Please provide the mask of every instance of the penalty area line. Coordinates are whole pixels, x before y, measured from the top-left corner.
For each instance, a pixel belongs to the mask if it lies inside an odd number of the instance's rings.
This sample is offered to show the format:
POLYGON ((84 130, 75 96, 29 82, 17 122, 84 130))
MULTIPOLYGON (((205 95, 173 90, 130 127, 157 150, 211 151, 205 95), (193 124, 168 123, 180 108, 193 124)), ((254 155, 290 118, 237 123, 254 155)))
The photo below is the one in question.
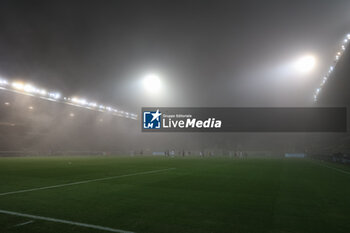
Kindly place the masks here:
POLYGON ((342 169, 337 168, 323 164, 322 164, 319 162, 312 161, 312 163, 317 164, 319 166, 334 170, 345 174, 350 175, 350 172, 346 171, 342 169))
POLYGON ((14 225, 13 227, 18 227, 22 226, 27 225, 34 222, 34 220, 29 220, 31 221, 28 221, 14 225))
POLYGON ((41 220, 46 221, 60 223, 78 226, 88 228, 100 230, 112 232, 123 233, 134 233, 134 232, 117 229, 102 226, 98 225, 89 224, 77 222, 66 220, 59 219, 34 215, 16 212, 4 210, 0 210, 0 213, 3 214, 11 215, 16 216, 28 218, 37 220, 41 220))
POLYGON ((128 174, 115 176, 101 178, 86 180, 68 183, 61 184, 34 188, 8 192, 0 193, 0 196, 4 196, 14 194, 23 193, 41 190, 58 188, 67 186, 71 186, 76 185, 89 183, 93 182, 100 181, 115 179, 133 176, 143 175, 157 173, 163 172, 176 169, 177 168, 168 168, 166 169, 154 170, 142 172, 128 174))

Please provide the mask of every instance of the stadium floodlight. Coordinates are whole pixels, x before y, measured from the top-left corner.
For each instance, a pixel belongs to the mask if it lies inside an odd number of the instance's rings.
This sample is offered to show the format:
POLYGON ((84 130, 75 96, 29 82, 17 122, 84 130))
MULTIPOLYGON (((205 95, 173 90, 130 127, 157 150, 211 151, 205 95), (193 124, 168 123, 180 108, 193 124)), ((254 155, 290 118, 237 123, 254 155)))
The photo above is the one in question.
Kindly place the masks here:
MULTIPOLYGON (((68 97, 62 96, 60 92, 54 91, 47 91, 44 89, 38 88, 32 84, 26 83, 19 81, 13 81, 9 82, 1 77, 0 80, 0 89, 12 92, 19 94, 28 95, 33 97, 37 97, 45 100, 58 102, 75 106, 75 107, 79 107, 91 110, 103 112, 107 112, 113 115, 132 119, 137 120, 137 115, 133 114, 130 118, 130 115, 120 111, 117 109, 110 106, 106 107, 105 105, 100 104, 95 101, 89 101, 85 99, 76 97, 68 97)), ((32 109, 34 108, 29 108, 32 109)))
POLYGON ((45 96, 47 93, 47 91, 42 89, 43 90, 39 90, 38 93, 41 95, 45 96))
POLYGON ((56 100, 61 98, 61 94, 57 92, 51 92, 48 94, 50 98, 52 98, 56 100))
POLYGON ((97 105, 97 103, 91 102, 87 104, 89 105, 88 106, 92 107, 96 107, 97 105))
POLYGON ((316 60, 314 56, 310 55, 306 55, 298 59, 295 64, 295 68, 300 72, 303 73, 307 73, 313 70, 315 66, 316 62, 316 60))
POLYGON ((24 84, 26 85, 23 85, 23 89, 25 92, 34 93, 37 91, 36 88, 35 89, 32 85, 28 84, 24 84))
POLYGON ((78 97, 73 97, 71 100, 72 102, 83 106, 88 104, 87 100, 86 99, 76 98, 78 97))
POLYGON ((342 51, 344 51, 345 51, 348 45, 348 43, 350 39, 350 34, 347 34, 341 46, 341 50, 343 50, 337 52, 332 65, 330 67, 327 73, 323 78, 318 88, 315 90, 314 95, 314 101, 316 102, 318 98, 318 96, 323 87, 326 83, 328 79, 333 71, 338 62, 343 54, 344 53, 342 51))
POLYGON ((11 104, 8 102, 3 103, 7 106, 9 106, 11 104))
POLYGON ((8 81, 4 79, 0 79, 0 86, 7 86, 8 85, 8 81))
POLYGON ((147 75, 146 75, 143 81, 143 85, 146 91, 152 94, 155 94, 159 92, 161 88, 161 82, 158 76, 158 75, 153 74, 149 74, 147 75))
POLYGON ((24 84, 20 82, 12 82, 11 86, 15 89, 18 90, 23 90, 24 86, 24 84))

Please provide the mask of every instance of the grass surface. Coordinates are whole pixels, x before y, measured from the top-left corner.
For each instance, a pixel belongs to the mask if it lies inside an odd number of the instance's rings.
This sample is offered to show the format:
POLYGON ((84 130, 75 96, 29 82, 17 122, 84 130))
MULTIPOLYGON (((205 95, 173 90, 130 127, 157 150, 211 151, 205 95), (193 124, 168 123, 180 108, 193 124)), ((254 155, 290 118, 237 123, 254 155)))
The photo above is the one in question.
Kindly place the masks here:
MULTIPOLYGON (((301 159, 252 159, 244 160, 204 158, 129 158, 63 157, 61 158, 0 158, 0 193, 113 176, 122 175, 173 167, 177 169, 158 173, 125 177, 57 188, 0 196, 0 209, 97 225, 137 232, 167 233, 228 232, 246 233, 251 232, 285 233, 289 232, 308 233, 333 232, 350 232, 350 170, 346 167, 340 167, 344 170, 348 169, 349 175, 320 165, 325 163, 301 159)), ((32 220, 27 218, 0 214, 0 232, 43 233, 104 232, 82 227, 38 220, 26 225, 16 227, 15 225, 32 220)), ((329 166, 340 168, 332 164, 325 164, 329 166)))

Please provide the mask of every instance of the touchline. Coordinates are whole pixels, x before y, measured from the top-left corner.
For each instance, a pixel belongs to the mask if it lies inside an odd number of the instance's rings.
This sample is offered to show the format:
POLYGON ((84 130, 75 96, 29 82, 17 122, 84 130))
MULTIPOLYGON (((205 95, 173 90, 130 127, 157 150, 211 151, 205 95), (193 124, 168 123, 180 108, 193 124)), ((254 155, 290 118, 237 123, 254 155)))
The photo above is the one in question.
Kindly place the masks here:
POLYGON ((222 123, 221 120, 217 120, 214 118, 208 118, 208 119, 204 121, 202 120, 198 120, 195 118, 183 120, 175 120, 163 118, 163 128, 221 128, 222 123))

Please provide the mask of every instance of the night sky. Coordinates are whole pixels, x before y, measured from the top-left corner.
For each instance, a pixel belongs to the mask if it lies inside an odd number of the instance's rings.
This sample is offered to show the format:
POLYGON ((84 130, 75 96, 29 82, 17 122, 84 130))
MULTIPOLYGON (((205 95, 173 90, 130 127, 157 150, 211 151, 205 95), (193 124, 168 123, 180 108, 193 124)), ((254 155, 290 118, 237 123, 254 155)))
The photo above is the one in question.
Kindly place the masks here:
POLYGON ((141 106, 191 106, 196 107, 207 106, 218 107, 251 106, 312 106, 312 94, 327 70, 344 35, 350 31, 350 1, 341 1, 316 1, 0 1, 0 76, 10 79, 21 79, 49 89, 56 89, 68 96, 77 95, 113 105, 131 111, 138 112, 141 106), (302 76, 292 71, 284 72, 283 67, 297 58, 310 52, 317 57, 317 68, 310 74, 302 76), (150 96, 145 93, 140 84, 144 76, 149 73, 156 73, 161 78, 164 88, 161 96, 150 96))

